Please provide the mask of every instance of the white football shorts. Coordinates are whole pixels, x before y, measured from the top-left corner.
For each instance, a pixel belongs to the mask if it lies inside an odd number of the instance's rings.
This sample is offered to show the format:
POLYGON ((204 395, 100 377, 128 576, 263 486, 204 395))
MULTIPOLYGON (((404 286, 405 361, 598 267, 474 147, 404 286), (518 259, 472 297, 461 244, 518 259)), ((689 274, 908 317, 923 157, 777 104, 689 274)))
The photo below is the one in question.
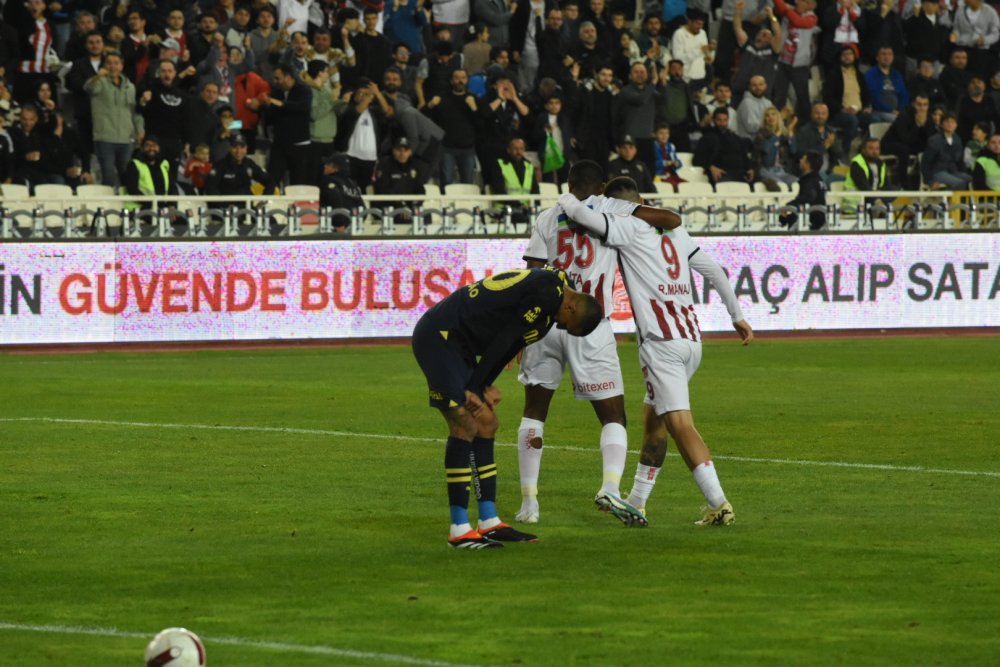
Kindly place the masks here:
POLYGON ((559 387, 567 364, 569 365, 576 399, 589 401, 606 399, 625 393, 615 337, 609 319, 604 319, 590 335, 583 337, 572 336, 564 330, 552 328, 542 340, 525 348, 518 378, 521 384, 528 386, 540 386, 554 391, 559 387))
POLYGON ((653 406, 658 416, 676 410, 690 410, 689 381, 699 367, 702 354, 702 343, 684 339, 664 340, 645 340, 639 348, 640 363, 646 387, 645 403, 653 406))

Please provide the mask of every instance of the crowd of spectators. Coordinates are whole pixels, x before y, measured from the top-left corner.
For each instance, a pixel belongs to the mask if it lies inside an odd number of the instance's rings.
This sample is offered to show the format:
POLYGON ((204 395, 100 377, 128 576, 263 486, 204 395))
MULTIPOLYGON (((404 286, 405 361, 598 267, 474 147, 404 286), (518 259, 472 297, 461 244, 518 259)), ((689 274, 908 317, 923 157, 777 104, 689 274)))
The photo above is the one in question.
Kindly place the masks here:
POLYGON ((823 182, 846 177, 849 186, 1000 189, 1000 57, 998 8, 977 0, 646 0, 453 0, 6 0, 0 22, 0 183, 105 183, 138 194, 189 192, 235 195, 300 184, 319 185, 326 202, 356 201, 367 187, 380 194, 422 194, 424 183, 472 183, 499 195, 538 192, 539 181, 561 183, 574 159, 595 159, 612 175, 630 175, 647 192, 659 181, 679 183, 680 153, 691 153, 710 181, 823 182), (884 173, 886 155, 896 170, 884 173))

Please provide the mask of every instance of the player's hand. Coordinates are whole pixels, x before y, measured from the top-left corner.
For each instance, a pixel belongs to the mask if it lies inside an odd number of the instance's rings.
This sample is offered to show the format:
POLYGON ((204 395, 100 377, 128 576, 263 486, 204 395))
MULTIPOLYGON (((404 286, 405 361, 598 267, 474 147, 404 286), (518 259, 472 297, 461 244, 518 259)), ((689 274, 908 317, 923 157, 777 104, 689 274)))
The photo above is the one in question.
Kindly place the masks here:
POLYGON ((558 205, 566 212, 569 217, 573 218, 573 213, 582 204, 572 193, 565 193, 559 196, 558 205))
POLYGON ((495 385, 490 385, 485 388, 483 395, 486 406, 493 410, 501 402, 502 398, 501 391, 495 385))
POLYGON ((740 337, 744 346, 748 345, 753 341, 754 337, 753 331, 750 325, 745 320, 741 320, 733 324, 734 328, 740 337))
POLYGON ((477 417, 486 407, 483 401, 473 391, 465 390, 465 403, 464 407, 473 417, 477 417))

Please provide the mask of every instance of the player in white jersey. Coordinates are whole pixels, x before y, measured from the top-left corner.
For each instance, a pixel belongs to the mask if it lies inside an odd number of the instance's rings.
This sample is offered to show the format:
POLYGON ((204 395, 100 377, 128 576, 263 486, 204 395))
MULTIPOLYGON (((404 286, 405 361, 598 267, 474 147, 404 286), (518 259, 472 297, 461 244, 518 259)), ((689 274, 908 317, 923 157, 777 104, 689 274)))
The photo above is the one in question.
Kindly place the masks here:
MULTIPOLYGON (((530 268, 548 264, 564 270, 573 288, 593 295, 605 310, 605 318, 594 332, 585 337, 565 337, 561 331, 551 330, 542 341, 525 349, 518 380, 525 386, 525 407, 518 435, 519 466, 521 475, 522 505, 515 518, 524 523, 537 523, 540 515, 537 494, 545 422, 552 397, 569 365, 576 399, 590 401, 601 424, 602 485, 595 497, 597 507, 614 515, 628 525, 646 525, 643 514, 621 500, 620 485, 627 454, 623 384, 615 337, 609 319, 618 253, 578 226, 570 224, 564 212, 557 206, 542 212, 538 217, 524 258, 530 268)), ((572 195, 586 206, 599 206, 625 214, 634 213, 636 205, 627 201, 607 202, 600 195, 604 186, 602 169, 594 161, 576 162, 569 173, 568 182, 572 195)), ((663 225, 680 224, 672 213, 646 207, 639 215, 651 217, 663 225)))
MULTIPOLYGON (((694 308, 690 268, 698 271, 719 293, 732 319, 735 329, 746 346, 754 339, 752 329, 745 320, 734 292, 722 268, 680 228, 667 231, 655 228, 633 216, 616 214, 611 207, 591 210, 563 194, 559 202, 570 218, 601 236, 607 245, 618 249, 623 278, 628 292, 639 337, 640 362, 646 385, 643 451, 628 502, 643 510, 666 453, 666 439, 662 432, 663 427, 672 437, 708 504, 698 525, 727 525, 736 518, 718 479, 709 449, 695 427, 691 411, 688 382, 698 368, 701 358, 701 334, 694 308)), ((628 178, 615 178, 605 189, 605 195, 640 201, 635 183, 628 178)))

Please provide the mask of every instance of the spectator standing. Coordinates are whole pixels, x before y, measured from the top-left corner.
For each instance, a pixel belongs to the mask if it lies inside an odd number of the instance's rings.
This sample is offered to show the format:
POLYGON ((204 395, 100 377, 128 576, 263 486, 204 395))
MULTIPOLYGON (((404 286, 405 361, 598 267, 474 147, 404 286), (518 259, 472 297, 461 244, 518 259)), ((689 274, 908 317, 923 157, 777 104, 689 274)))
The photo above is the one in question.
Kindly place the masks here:
POLYGON ((10 0, 4 9, 5 17, 16 29, 20 42, 18 50, 21 58, 16 71, 7 74, 14 82, 13 92, 18 102, 23 103, 35 92, 42 81, 52 82, 56 79, 50 70, 48 54, 53 45, 54 34, 53 29, 46 17, 47 8, 44 0, 28 0, 23 3, 16 0, 10 0))
POLYGON ((231 21, 221 27, 224 31, 225 39, 225 43, 227 47, 248 47, 247 40, 252 29, 251 20, 252 17, 250 7, 242 4, 236 7, 231 21))
POLYGON ((972 187, 976 190, 985 190, 1000 191, 1000 133, 995 133, 990 137, 988 147, 982 151, 977 159, 973 168, 973 174, 972 187))
POLYGON ((475 38, 467 43, 462 50, 462 58, 463 68, 470 73, 478 73, 484 71, 490 60, 490 54, 492 47, 489 40, 490 36, 490 30, 484 23, 477 23, 475 30, 475 38))
POLYGON ((485 100, 477 104, 479 110, 481 126, 476 148, 480 163, 486 172, 482 175, 485 183, 496 182, 498 176, 496 172, 498 161, 508 155, 511 140, 515 137, 523 137, 529 130, 529 119, 530 109, 521 99, 513 82, 506 74, 498 74, 490 87, 490 91, 485 100))
POLYGON ((566 179, 571 164, 576 158, 576 148, 569 116, 563 112, 563 101, 557 93, 545 99, 543 110, 534 119, 534 130, 532 138, 533 148, 537 153, 542 164, 542 181, 562 184, 566 179), (561 164, 556 164, 557 156, 562 157, 561 164))
MULTIPOLYGON (((395 139, 390 155, 380 159, 376 167, 374 177, 374 191, 376 195, 425 195, 424 187, 428 180, 428 166, 414 156, 409 140, 405 136, 395 139)), ((398 210, 393 217, 393 221, 398 224, 412 224, 412 210, 418 205, 413 201, 394 201, 392 202, 379 202, 378 206, 387 209, 396 209, 407 208, 411 211, 398 210)))
POLYGON ((904 21, 904 30, 906 41, 907 71, 914 71, 921 60, 926 59, 935 64, 944 62, 948 46, 950 33, 949 28, 950 20, 948 16, 940 14, 940 5, 938 0, 920 0, 919 11, 904 21))
POLYGON ((224 103, 232 103, 234 95, 234 90, 237 77, 253 70, 254 64, 254 55, 252 50, 244 51, 242 47, 227 47, 220 32, 215 36, 216 44, 196 70, 199 88, 208 83, 215 83, 219 91, 219 99, 224 103))
POLYGON ((282 183, 287 171, 289 184, 310 184, 313 180, 308 172, 310 161, 310 115, 312 107, 312 91, 297 80, 294 72, 288 67, 278 65, 274 71, 274 88, 271 96, 266 101, 266 115, 273 129, 273 138, 267 171, 277 183, 282 183))
POLYGON ((898 115, 883 138, 884 153, 895 157, 897 166, 897 184, 905 189, 916 190, 919 186, 919 172, 910 173, 910 158, 924 152, 930 138, 937 133, 937 126, 930 116, 930 103, 926 96, 918 95, 913 98, 910 108, 898 115))
POLYGON ((401 91, 402 73, 397 67, 391 66, 384 72, 382 90, 384 95, 393 108, 394 135, 406 137, 415 157, 427 164, 430 174, 437 174, 440 166, 441 142, 445 135, 445 131, 428 117, 417 110, 410 99, 401 91))
POLYGON ((141 93, 138 103, 144 122, 146 132, 155 135, 158 139, 158 147, 166 159, 177 165, 184 145, 190 135, 187 119, 191 116, 193 103, 190 96, 178 86, 177 69, 170 60, 161 60, 157 69, 158 78, 148 89, 141 93))
POLYGON ((964 147, 961 139, 956 133, 958 119, 954 113, 948 112, 942 117, 941 132, 930 138, 921 159, 921 168, 925 182, 934 190, 943 189, 960 190, 967 189, 972 179, 971 174, 966 172, 964 162, 964 147))
POLYGON ((718 81, 714 88, 712 97, 705 102, 696 104, 695 110, 698 127, 702 129, 712 127, 713 122, 712 116, 716 108, 723 108, 727 110, 730 120, 730 129, 739 134, 738 130, 737 109, 732 103, 732 90, 731 85, 723 81, 718 81))
MULTIPOLYGON (((657 99, 663 96, 663 91, 656 88, 656 79, 650 84, 649 79, 650 75, 644 63, 635 63, 630 70, 629 84, 623 86, 616 98, 618 122, 614 123, 622 133, 631 136, 635 143, 640 158, 651 171, 653 162, 653 152, 652 148, 657 99)), ((656 76, 655 65, 652 76, 656 76)))
POLYGON ((817 169, 824 178, 832 180, 832 168, 843 161, 844 155, 842 146, 833 127, 828 125, 829 117, 829 107, 820 101, 812 105, 809 122, 801 126, 795 134, 795 144, 796 156, 800 157, 810 152, 814 152, 822 156, 822 164, 817 169))
POLYGON ((765 95, 767 86, 765 79, 761 76, 756 76, 750 80, 749 89, 738 107, 736 129, 734 130, 738 135, 751 140, 757 133, 760 128, 766 110, 775 106, 765 95))
POLYGON ((579 66, 579 76, 584 79, 593 77, 600 68, 606 65, 610 65, 611 60, 610 53, 599 43, 597 29, 591 21, 583 21, 578 30, 579 38, 575 47, 571 48, 570 55, 579 66))
POLYGON ((83 58, 87 55, 86 42, 88 35, 92 32, 97 31, 97 23, 96 16, 91 12, 84 10, 76 11, 73 21, 73 30, 66 43, 62 55, 64 61, 73 62, 79 59, 83 58))
MULTIPOLYGON (((510 42, 510 24, 518 7, 518 2, 514 0, 474 0, 473 8, 476 18, 487 28, 488 42, 491 46, 507 46, 510 42)), ((479 71, 469 67, 466 61, 465 66, 472 72, 479 71)), ((481 34, 477 31, 477 37, 481 34)))
POLYGON ((650 193, 655 191, 654 183, 651 170, 638 156, 637 148, 634 138, 626 134, 617 145, 616 150, 617 156, 608 163, 606 173, 608 180, 623 176, 631 178, 637 185, 641 193, 650 193))
POLYGON ((468 75, 464 69, 458 69, 453 72, 451 80, 451 90, 445 94, 433 97, 428 104, 428 115, 445 132, 442 141, 442 152, 440 184, 444 186, 454 182, 467 183, 475 183, 476 139, 476 127, 479 102, 467 91, 468 75))
POLYGON ((522 0, 518 5, 511 22, 511 41, 512 57, 519 65, 519 76, 518 83, 521 89, 526 91, 534 89, 537 72, 540 62, 537 41, 541 36, 544 28, 543 24, 546 6, 545 0, 522 0))
POLYGON ((687 14, 687 22, 683 27, 674 32, 671 43, 672 59, 683 62, 684 81, 696 89, 703 87, 708 79, 714 57, 714 53, 708 39, 707 33, 704 29, 706 17, 705 13, 697 9, 690 9, 687 14))
POLYGON ((85 82, 84 89, 89 98, 93 128, 93 141, 104 184, 117 188, 122 182, 122 178, 131 156, 133 140, 140 143, 145 131, 144 118, 138 113, 135 85, 123 75, 124 63, 119 53, 110 53, 105 56, 103 64, 96 74, 85 82))
POLYGON ((9 78, 12 82, 20 62, 20 39, 15 27, 7 22, 5 15, 0 15, 0 78, 9 78))
POLYGON ((986 87, 984 80, 977 76, 973 76, 969 83, 967 90, 967 95, 960 100, 957 106, 958 134, 964 142, 971 138, 972 129, 977 122, 996 124, 1000 121, 1000 110, 994 105, 993 100, 985 95, 986 87))
POLYGON ((167 12, 165 25, 159 34, 162 37, 161 44, 166 41, 172 39, 177 42, 177 48, 178 54, 184 62, 190 60, 190 54, 184 55, 189 50, 188 43, 188 36, 184 29, 186 20, 183 10, 176 8, 167 12))
POLYGON ((953 19, 952 42, 967 49, 969 57, 969 70, 986 80, 991 77, 997 66, 996 45, 1000 39, 1000 18, 993 7, 984 6, 983 0, 959 0, 953 19))
POLYGON ((836 2, 830 3, 822 10, 820 22, 822 44, 819 56, 820 65, 822 69, 829 69, 835 65, 843 49, 861 42, 859 31, 863 31, 864 22, 862 18, 862 13, 855 0, 836 0, 836 2))
POLYGON ((289 33, 293 34, 296 32, 307 32, 309 23, 310 10, 316 0, 278 0, 277 4, 279 24, 288 28, 289 33))
POLYGON ((827 104, 831 116, 830 124, 841 131, 844 150, 850 150, 853 141, 858 135, 860 128, 866 128, 870 122, 871 96, 869 88, 857 65, 859 51, 857 44, 843 47, 839 55, 839 66, 827 71, 823 87, 823 100, 827 104))
POLYGON ((872 106, 871 122, 892 122, 901 110, 905 109, 909 103, 909 95, 901 72, 893 67, 894 53, 892 47, 884 46, 878 49, 877 65, 869 69, 864 76, 872 106))
POLYGON ((947 103, 947 109, 955 110, 959 101, 966 92, 973 73, 968 69, 969 57, 967 49, 959 47, 953 50, 949 57, 949 63, 943 69, 939 76, 939 81, 944 93, 947 103))
POLYGON ((257 132, 264 103, 271 94, 271 86, 253 70, 236 76, 234 88, 234 110, 236 118, 242 123, 242 134, 248 142, 250 152, 256 151, 257 132))
POLYGON ((561 28, 563 20, 561 10, 555 6, 547 10, 544 29, 536 40, 540 62, 537 72, 537 77, 539 81, 545 78, 552 78, 558 81, 565 79, 566 68, 572 64, 572 58, 569 54, 571 43, 563 36, 561 28))
POLYGON ((900 5, 897 0, 874 0, 863 12, 864 29, 861 36, 862 60, 867 63, 877 63, 878 51, 882 48, 888 46, 893 52, 893 66, 903 71, 905 67, 905 39, 903 23, 897 11, 900 5))
POLYGON ((447 41, 439 41, 434 46, 432 56, 429 61, 427 78, 423 83, 422 88, 425 99, 444 95, 448 92, 453 73, 461 67, 461 54, 455 53, 453 45, 447 41))
MULTIPOLYGON (((763 76, 768 85, 767 92, 771 95, 777 76, 777 64, 784 40, 784 33, 779 22, 769 7, 765 7, 766 23, 759 28, 751 39, 745 28, 743 17, 744 0, 736 0, 733 23, 734 38, 740 50, 739 64, 732 78, 732 92, 741 99, 748 88, 750 79, 756 76, 763 76)), ((733 113, 730 119, 736 119, 733 113)))
POLYGON ((410 50, 404 43, 397 43, 393 50, 394 66, 399 70, 402 80, 400 91, 407 96, 418 109, 426 107, 426 99, 423 92, 423 83, 428 75, 429 68, 426 58, 411 54, 410 50), (410 59, 414 59, 415 66, 411 64, 410 59))
POLYGON ((353 40, 357 54, 357 65, 360 75, 375 81, 380 81, 386 68, 393 63, 392 45, 387 38, 378 31, 379 13, 373 9, 367 8, 363 14, 364 30, 356 35, 353 40))
POLYGON ((351 158, 351 175, 358 185, 365 188, 372 183, 372 176, 379 156, 387 119, 393 115, 393 109, 374 82, 363 79, 361 87, 355 88, 350 104, 341 117, 342 127, 338 129, 337 146, 351 158))
POLYGON ((383 17, 384 21, 383 27, 386 37, 396 45, 404 44, 410 53, 422 55, 424 51, 422 36, 422 30, 429 24, 428 14, 424 7, 424 0, 393 0, 387 2, 383 17))
POLYGON ((197 31, 188 35, 187 41, 190 58, 191 63, 196 66, 204 60, 215 43, 215 36, 218 32, 218 21, 214 14, 206 13, 200 17, 197 31))
POLYGON ((153 61, 154 48, 158 53, 162 38, 156 34, 146 35, 146 19, 141 11, 133 9, 128 12, 127 19, 128 33, 122 45, 122 54, 125 61, 125 74, 132 82, 145 80, 147 70, 153 61))
POLYGON ((810 112, 809 82, 810 76, 810 69, 816 59, 816 40, 818 31, 817 18, 815 14, 816 0, 796 0, 794 8, 789 7, 784 0, 774 0, 777 14, 782 17, 781 30, 786 37, 778 61, 778 69, 773 88, 772 97, 776 106, 782 108, 786 105, 789 86, 794 87, 796 98, 796 114, 801 118, 807 117, 810 112))
POLYGON ((596 74, 593 79, 585 82, 581 93, 579 111, 577 115, 574 136, 584 139, 578 147, 581 158, 593 160, 605 170, 615 140, 613 116, 617 91, 613 84, 613 75, 610 67, 604 66, 596 74))
MULTIPOLYGON (((208 82, 201 88, 199 96, 191 101, 187 122, 188 128, 186 142, 191 145, 201 144, 202 143, 211 145, 218 126, 218 112, 221 107, 226 106, 219 98, 218 85, 212 82, 208 82)), ((220 152, 225 153, 225 148, 220 152)))
POLYGON ((274 29, 276 18, 275 11, 269 4, 258 10, 257 17, 257 27, 250 31, 250 45, 249 50, 253 52, 256 71, 264 81, 270 81, 273 75, 273 62, 282 47, 280 31, 274 29))
POLYGON ((72 94, 74 119, 81 139, 83 151, 88 155, 94 152, 93 143, 93 121, 90 98, 85 88, 86 82, 94 76, 100 69, 102 65, 104 52, 104 42, 102 34, 95 30, 86 36, 86 40, 84 44, 85 54, 73 62, 65 78, 65 86, 72 94))
MULTIPOLYGON (((691 149, 690 133, 696 128, 694 116, 695 96, 690 85, 686 81, 684 77, 684 65, 680 60, 672 59, 668 65, 667 76, 662 87, 662 94, 657 95, 654 102, 656 106, 655 121, 665 123, 669 126, 679 149, 686 152, 691 149)), ((656 65, 651 63, 651 68, 655 69, 656 65)), ((662 79, 662 72, 658 78, 662 79)))
POLYGON ((331 75, 336 71, 320 62, 310 66, 311 73, 304 73, 303 80, 305 84, 313 89, 310 116, 310 140, 312 148, 311 165, 309 169, 310 174, 318 172, 322 159, 334 152, 335 148, 334 144, 338 129, 338 116, 346 110, 348 103, 341 98, 341 86, 339 80, 334 81, 331 75))
POLYGON ((723 0, 721 8, 721 20, 718 31, 718 43, 715 59, 715 75, 722 81, 730 82, 732 78, 736 52, 762 29, 769 28, 774 13, 768 11, 773 5, 773 0, 723 0), (738 41, 735 26, 736 14, 740 15, 741 28, 744 38, 742 44, 738 41))
POLYGON ((15 175, 15 149, 12 137, 5 128, 6 121, 2 113, 0 116, 0 185, 11 183, 15 175))

